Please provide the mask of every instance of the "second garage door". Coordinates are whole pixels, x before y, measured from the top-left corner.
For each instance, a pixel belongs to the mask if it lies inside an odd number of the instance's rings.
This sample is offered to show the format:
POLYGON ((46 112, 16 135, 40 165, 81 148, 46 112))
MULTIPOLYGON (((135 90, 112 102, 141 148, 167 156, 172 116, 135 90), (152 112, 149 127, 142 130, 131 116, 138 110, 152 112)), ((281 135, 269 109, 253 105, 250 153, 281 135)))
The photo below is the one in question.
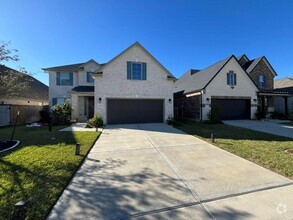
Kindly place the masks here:
POLYGON ((212 99, 212 109, 214 108, 218 108, 221 120, 229 120, 246 119, 250 119, 250 100, 248 99, 212 99))
POLYGON ((157 100, 135 99, 107 99, 107 120, 108 124, 120 124, 141 123, 159 123, 163 122, 163 100, 157 100))

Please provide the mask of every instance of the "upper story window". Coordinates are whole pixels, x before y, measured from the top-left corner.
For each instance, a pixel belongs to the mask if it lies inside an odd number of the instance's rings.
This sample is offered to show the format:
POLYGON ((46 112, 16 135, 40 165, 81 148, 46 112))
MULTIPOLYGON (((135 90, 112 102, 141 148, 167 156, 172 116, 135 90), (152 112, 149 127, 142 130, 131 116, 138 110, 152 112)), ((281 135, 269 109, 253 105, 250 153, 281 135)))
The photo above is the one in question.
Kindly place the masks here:
POLYGON ((57 72, 57 81, 56 79, 57 85, 73 85, 73 73, 63 73, 57 72))
POLYGON ((265 79, 263 75, 260 75, 258 78, 258 84, 259 88, 264 88, 265 86, 265 79))
POLYGON ((233 72, 235 71, 229 71, 227 74, 227 85, 232 86, 230 87, 235 87, 233 86, 237 85, 237 74, 233 72))
POLYGON ((94 80, 92 76, 93 72, 87 72, 87 83, 94 83, 94 80))
POLYGON ((147 70, 146 63, 138 62, 127 62, 127 79, 134 80, 146 80, 147 76, 147 70))

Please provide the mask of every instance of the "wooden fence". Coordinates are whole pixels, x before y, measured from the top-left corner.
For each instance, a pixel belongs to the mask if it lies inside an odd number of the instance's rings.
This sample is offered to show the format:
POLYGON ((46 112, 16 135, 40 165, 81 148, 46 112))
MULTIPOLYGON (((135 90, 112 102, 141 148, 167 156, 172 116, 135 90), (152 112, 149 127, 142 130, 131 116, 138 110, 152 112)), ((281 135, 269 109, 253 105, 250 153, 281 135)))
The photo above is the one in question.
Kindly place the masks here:
POLYGON ((40 112, 43 108, 43 106, 37 106, 19 105, 0 105, 0 125, 7 125, 14 124, 16 120, 17 113, 19 110, 19 116, 17 124, 25 124, 34 122, 39 121, 40 117, 39 111, 40 112))

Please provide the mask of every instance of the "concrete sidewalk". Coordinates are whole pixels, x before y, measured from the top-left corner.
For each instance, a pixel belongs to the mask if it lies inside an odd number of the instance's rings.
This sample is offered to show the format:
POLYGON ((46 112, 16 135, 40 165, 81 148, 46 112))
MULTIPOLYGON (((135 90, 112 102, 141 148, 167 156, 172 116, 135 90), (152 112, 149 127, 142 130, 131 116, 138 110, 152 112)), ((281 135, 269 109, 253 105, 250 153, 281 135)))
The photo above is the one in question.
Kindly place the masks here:
POLYGON ((266 133, 273 134, 286 137, 293 138, 293 126, 290 126, 282 124, 272 122, 268 121, 245 120, 226 120, 228 121, 223 121, 225 125, 226 124, 249 129, 266 133))
POLYGON ((141 125, 131 125, 107 126, 86 159, 84 163, 58 201, 47 219, 127 219, 131 218, 140 219, 293 219, 293 188, 292 181, 284 177, 234 155, 164 124, 145 124, 141 125))

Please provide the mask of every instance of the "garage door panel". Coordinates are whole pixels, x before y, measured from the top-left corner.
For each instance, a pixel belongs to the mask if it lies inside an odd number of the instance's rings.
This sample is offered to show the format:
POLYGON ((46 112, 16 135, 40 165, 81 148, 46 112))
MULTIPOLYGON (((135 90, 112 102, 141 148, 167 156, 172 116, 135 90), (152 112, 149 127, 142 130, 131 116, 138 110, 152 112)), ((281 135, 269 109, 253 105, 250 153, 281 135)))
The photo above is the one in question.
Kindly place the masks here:
POLYGON ((220 115, 221 120, 229 120, 246 119, 250 119, 250 100, 248 99, 212 99, 212 108, 217 108, 219 109, 220 115))
POLYGON ((163 122, 163 100, 156 100, 134 99, 107 99, 107 114, 108 124, 119 124, 140 123, 150 123, 163 122))

